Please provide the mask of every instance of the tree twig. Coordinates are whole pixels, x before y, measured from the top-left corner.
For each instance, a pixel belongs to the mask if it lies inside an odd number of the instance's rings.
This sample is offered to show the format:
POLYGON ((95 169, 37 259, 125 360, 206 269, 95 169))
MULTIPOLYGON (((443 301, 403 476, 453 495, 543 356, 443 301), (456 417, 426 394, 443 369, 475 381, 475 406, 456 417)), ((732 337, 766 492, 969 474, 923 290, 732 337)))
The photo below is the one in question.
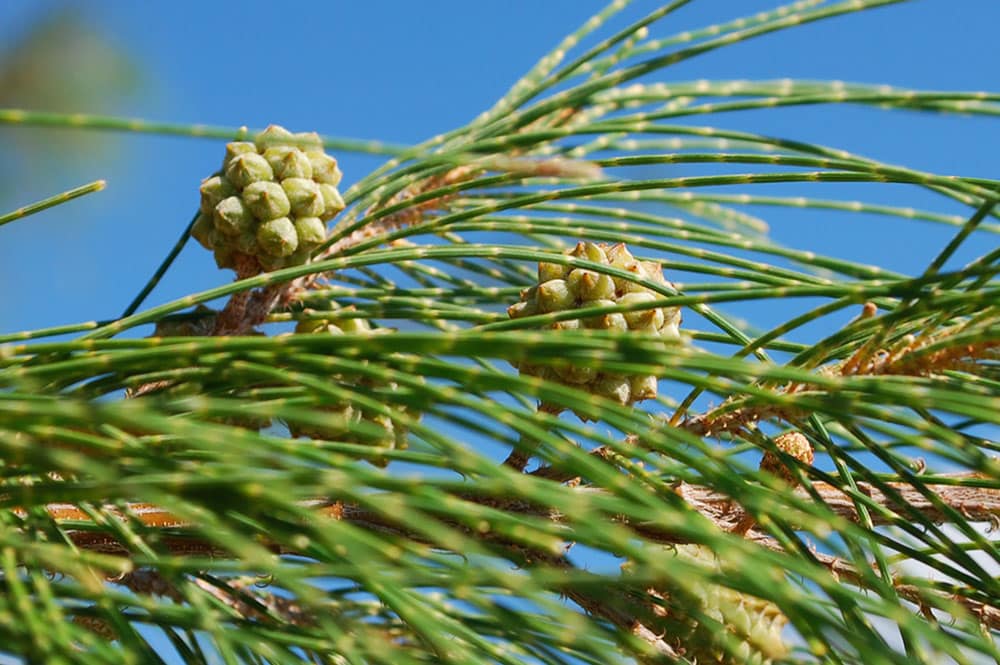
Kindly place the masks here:
MULTIPOLYGON (((971 521, 1000 521, 1000 489, 964 485, 960 482, 981 479, 980 473, 949 474, 946 483, 928 483, 939 503, 959 512, 971 521)), ((680 482, 672 488, 691 508, 710 520, 721 530, 729 532, 747 516, 746 510, 731 498, 711 488, 680 482)), ((340 502, 317 499, 307 503, 320 515, 345 521, 370 530, 418 540, 423 539, 402 524, 385 515, 340 502)), ((650 640, 655 637, 637 619, 617 616, 608 604, 567 589, 561 590, 586 610, 650 640)), ((943 521, 947 518, 937 504, 906 483, 891 482, 885 484, 897 493, 907 509, 918 511, 930 520, 943 521)), ((76 546, 98 552, 128 556, 128 548, 108 534, 86 530, 71 530, 67 534, 76 546)), ((813 483, 813 489, 833 513, 856 523, 860 521, 854 500, 839 488, 823 483, 813 483)), ((148 504, 130 504, 128 510, 131 519, 137 519, 149 528, 179 530, 187 525, 166 511, 148 504)), ((544 517, 557 522, 563 517, 551 509, 521 501, 505 501, 470 494, 462 498, 513 513, 544 517)), ((196 537, 172 535, 163 539, 163 545, 173 554, 228 556, 219 546, 196 537)), ((888 510, 871 512, 870 517, 874 526, 892 524, 897 518, 893 513, 904 506, 869 483, 859 483, 858 488, 874 503, 888 510)), ((966 598, 954 598, 991 629, 1000 631, 1000 608, 966 598)), ((816 559, 843 580, 864 586, 864 579, 853 567, 834 557, 817 554, 816 559)), ((87 514, 71 504, 50 504, 47 511, 57 521, 89 521, 87 514)), ((680 543, 685 542, 675 534, 645 525, 625 523, 651 542, 680 543)), ((899 596, 921 605, 927 602, 928 590, 901 583, 896 585, 899 596)), ((772 549, 780 549, 780 545, 759 531, 752 530, 745 535, 750 540, 772 549)), ((519 549, 518 558, 525 554, 523 547, 489 534, 476 534, 477 538, 489 540, 508 549, 519 549)), ((127 515, 109 506, 108 512, 125 520, 127 515)), ((551 560, 551 555, 534 553, 535 560, 551 560)), ((551 471, 538 476, 561 479, 557 472, 551 471)), ((649 641, 659 652, 670 645, 649 641)), ((468 532, 464 525, 452 522, 451 527, 468 532)), ((596 492, 594 488, 580 487, 573 491, 596 492)), ((275 551, 287 554, 295 553, 276 546, 275 551)), ((806 497, 805 489, 796 491, 806 497)))

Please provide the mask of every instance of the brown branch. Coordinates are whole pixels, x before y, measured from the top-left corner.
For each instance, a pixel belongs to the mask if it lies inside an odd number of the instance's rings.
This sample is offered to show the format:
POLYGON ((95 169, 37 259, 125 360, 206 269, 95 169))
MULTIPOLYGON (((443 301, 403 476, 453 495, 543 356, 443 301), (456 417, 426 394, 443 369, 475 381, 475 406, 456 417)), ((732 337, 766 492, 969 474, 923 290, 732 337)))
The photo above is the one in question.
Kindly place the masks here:
MULTIPOLYGON (((940 503, 958 512, 971 521, 995 521, 1000 518, 1000 489, 937 483, 929 482, 929 486, 940 503)), ((888 496, 870 483, 860 482, 857 489, 875 503, 891 511, 916 510, 931 521, 942 522, 950 519, 937 505, 908 483, 889 482, 885 485, 900 495, 899 501, 888 496)), ((721 527, 741 520, 746 511, 726 496, 707 487, 681 483, 674 489, 687 503, 721 527)), ((846 492, 826 483, 813 483, 812 487, 818 493, 826 507, 837 515, 856 523, 860 521, 855 501, 846 492)), ((870 518, 874 526, 892 524, 901 519, 900 514, 887 514, 882 511, 872 511, 870 518)), ((953 481, 974 480, 984 477, 977 473, 958 473, 945 476, 953 481)), ((805 489, 798 489, 796 493, 803 498, 809 498, 805 489)))
MULTIPOLYGON (((978 360, 995 360, 1000 341, 990 340, 973 343, 956 343, 931 352, 924 349, 946 336, 950 330, 934 336, 916 339, 909 335, 898 346, 873 352, 864 346, 842 363, 821 368, 820 373, 829 376, 847 377, 854 376, 930 376, 951 370, 975 373, 978 360)), ((737 407, 729 402, 705 413, 687 418, 678 426, 698 436, 712 436, 725 432, 734 432, 763 420, 774 419, 793 421, 805 415, 799 408, 767 404, 737 407)), ((816 389, 814 385, 806 382, 788 384, 776 394, 785 395, 816 389)))
MULTIPOLYGON (((621 610, 616 607, 627 601, 625 591, 614 589, 603 589, 596 595, 571 587, 561 587, 558 591, 575 602, 588 613, 604 620, 648 643, 655 654, 677 660, 679 654, 656 633, 634 616, 621 610)), ((480 540, 504 547, 509 555, 521 566, 545 564, 566 570, 574 569, 573 564, 563 555, 555 555, 548 551, 512 542, 505 537, 492 534, 475 532, 457 523, 443 520, 450 526, 480 540)), ((338 503, 333 506, 336 518, 373 531, 390 534, 433 545, 422 536, 414 533, 382 514, 338 503)), ((509 509, 512 502, 506 502, 509 509)))
MULTIPOLYGON (((890 524, 900 519, 897 510, 916 510, 932 521, 946 521, 947 517, 935 503, 906 483, 893 482, 885 484, 900 495, 893 499, 867 482, 857 486, 873 503, 888 509, 870 511, 873 525, 890 524)), ((938 501, 974 521, 995 521, 1000 519, 1000 489, 935 483, 928 483, 938 501)), ((634 616, 622 610, 628 603, 612 602, 614 594, 609 591, 596 599, 576 589, 559 589, 587 611, 647 641, 659 653, 676 656, 670 646, 634 616)), ((681 482, 673 489, 691 508, 710 520, 721 530, 730 532, 748 517, 748 512, 731 498, 710 488, 681 482)), ((368 530, 422 542, 427 539, 392 518, 349 504, 318 499, 306 504, 326 518, 342 520, 368 530)), ((570 565, 565 558, 529 548, 499 535, 474 533, 464 525, 444 519, 443 523, 505 551, 524 566, 546 563, 564 567, 570 565)), ((564 517, 551 508, 520 500, 504 500, 470 493, 461 498, 509 512, 562 522, 564 517)), ((77 547, 129 557, 129 549, 110 535, 95 531, 72 530, 67 535, 77 547)), ((854 522, 860 521, 854 500, 842 490, 825 483, 813 483, 813 489, 834 514, 854 522)), ((189 555, 231 556, 216 545, 196 536, 171 535, 161 542, 171 553, 189 555)), ((127 508, 130 517, 153 529, 181 529, 187 525, 166 511, 148 504, 131 504, 127 508)), ((990 630, 1000 630, 1000 608, 967 598, 957 597, 953 600, 965 607, 990 630)), ((840 579, 864 587, 866 579, 848 564, 836 558, 815 554, 817 560, 840 579)), ((676 534, 644 524, 625 523, 637 533, 652 542, 683 543, 676 534)), ((48 505, 48 513, 57 521, 88 521, 88 514, 69 504, 48 505)), ((896 586, 899 596, 922 607, 927 606, 929 590, 899 582, 896 586)), ((764 533, 752 529, 745 535, 751 541, 772 549, 782 548, 764 533)), ((225 602, 245 616, 252 616, 252 607, 235 595, 225 602)), ((980 479, 980 474, 966 473, 949 476, 955 482, 980 479)), ((260 598, 261 604, 278 612, 293 612, 294 607, 281 608, 260 598)), ((538 470, 537 476, 561 479, 559 472, 538 470)), ((294 554, 293 549, 272 545, 275 553, 294 554)), ((123 520, 127 516, 110 506, 107 511, 123 520)), ((128 584, 149 583, 133 575, 128 584)), ((579 492, 601 492, 597 488, 579 487, 579 492)), ((805 489, 796 492, 807 499, 805 489)))
MULTIPOLYGON (((550 480, 561 483, 570 481, 577 477, 577 473, 565 469, 558 466, 543 466, 529 473, 529 475, 539 478, 550 480)), ((588 454, 597 459, 606 460, 612 457, 614 454, 613 450, 605 446, 601 446, 590 451, 588 454)))
POLYGON ((290 282, 286 282, 251 291, 243 291, 232 295, 224 308, 219 314, 214 328, 211 334, 215 336, 240 336, 250 334, 255 327, 265 322, 272 311, 279 306, 287 306, 303 290, 304 277, 290 282))
MULTIPOLYGON (((684 419, 677 427, 700 437, 713 437, 723 433, 735 432, 754 427, 758 422, 768 420, 783 420, 791 422, 801 419, 804 413, 801 409, 790 407, 765 404, 761 405, 752 405, 726 410, 724 406, 711 411, 684 419)), ((801 385, 788 387, 787 392, 797 392, 801 385)))
MULTIPOLYGON (((396 230, 421 223, 429 212, 446 209, 450 201, 455 198, 456 194, 446 194, 402 209, 378 219, 359 228, 330 246, 319 259, 331 258, 357 245, 376 237, 388 234, 396 230)), ((393 206, 439 188, 447 187, 467 181, 474 177, 479 172, 468 166, 460 166, 451 169, 443 174, 431 177, 408 186, 385 202, 374 206, 366 212, 366 216, 370 216, 382 209, 393 206)))
MULTIPOLYGON (((901 502, 891 498, 869 483, 858 483, 858 489, 878 505, 885 507, 888 511, 871 511, 870 518, 874 526, 893 524, 902 518, 892 511, 914 510, 934 522, 947 521, 948 517, 936 504, 907 483, 891 482, 885 484, 900 495, 901 502)), ((970 521, 1000 521, 1000 489, 930 482, 928 487, 933 489, 937 502, 959 512, 970 521)), ((682 482, 674 485, 674 491, 693 509, 709 519, 724 531, 731 531, 747 514, 744 508, 726 495, 707 487, 682 482)), ((340 502, 317 499, 307 504, 325 517, 344 520, 388 533, 408 537, 414 536, 397 522, 378 513, 340 502)), ((462 498, 509 512, 542 517, 558 521, 562 517, 550 508, 519 500, 503 500, 478 496, 470 492, 462 498)), ((855 502, 847 493, 827 483, 813 483, 813 488, 833 513, 856 523, 860 521, 855 502)), ((128 504, 128 514, 150 528, 183 528, 188 524, 153 504, 128 504)), ((75 544, 90 550, 112 553, 124 553, 123 546, 112 537, 102 532, 73 530, 71 534, 75 544)), ((48 504, 47 511, 56 521, 90 521, 88 514, 71 504, 48 504)), ((187 553, 209 553, 218 549, 214 546, 206 545, 199 548, 195 539, 179 537, 175 539, 183 542, 187 553)), ((682 542, 664 533, 658 534, 640 525, 631 526, 661 542, 682 542)), ((960 473, 947 476, 951 482, 981 479, 983 475, 976 473, 960 473)), ((106 507, 108 512, 125 520, 126 516, 114 507, 106 507)), ((595 488, 581 487, 575 491, 598 492, 595 488)), ((806 491, 800 488, 796 493, 808 499, 806 491)), ((543 475, 559 476, 557 471, 553 470, 543 475)))
POLYGON ((150 595, 168 598, 177 603, 184 603, 184 597, 172 582, 164 578, 160 572, 154 569, 144 568, 108 578, 109 582, 126 587, 134 593, 141 595, 150 595))
MULTIPOLYGON (((987 628, 994 631, 1000 630, 1000 608, 960 595, 950 595, 914 585, 901 583, 894 579, 893 587, 897 595, 925 610, 930 600, 946 600, 961 606, 987 628)), ((839 557, 813 552, 812 555, 816 561, 822 565, 837 579, 862 587, 867 586, 864 577, 859 570, 839 557)), ((772 538, 758 533, 751 538, 754 543, 778 552, 786 553, 785 548, 772 538)), ((925 611, 924 614, 933 617, 930 613, 925 611)))
MULTIPOLYGON (((247 587, 257 582, 244 579, 225 580, 223 584, 213 584, 203 579, 195 578, 190 581, 204 592, 209 594, 228 607, 242 619, 258 621, 273 621, 275 617, 289 624, 301 626, 311 626, 316 624, 316 617, 304 611, 294 600, 261 591, 251 591, 247 587)), ((155 569, 144 568, 120 575, 106 578, 108 582, 125 587, 137 595, 166 597, 179 605, 187 600, 173 583, 167 580, 155 569)), ((119 638, 109 621, 100 617, 81 614, 72 617, 75 623, 110 641, 119 638)))
POLYGON ((273 621, 275 616, 290 624, 300 626, 311 626, 316 624, 316 618, 307 612, 294 600, 280 597, 270 593, 249 591, 246 587, 253 583, 245 580, 228 580, 222 586, 211 583, 203 579, 195 578, 193 582, 198 588, 214 597, 244 619, 260 621, 273 621))
POLYGON ((664 640, 662 635, 656 634, 653 630, 630 614, 611 607, 606 596, 601 598, 594 598, 577 590, 564 590, 563 593, 590 614, 601 617, 618 627, 648 643, 658 655, 675 660, 680 659, 680 654, 664 640))

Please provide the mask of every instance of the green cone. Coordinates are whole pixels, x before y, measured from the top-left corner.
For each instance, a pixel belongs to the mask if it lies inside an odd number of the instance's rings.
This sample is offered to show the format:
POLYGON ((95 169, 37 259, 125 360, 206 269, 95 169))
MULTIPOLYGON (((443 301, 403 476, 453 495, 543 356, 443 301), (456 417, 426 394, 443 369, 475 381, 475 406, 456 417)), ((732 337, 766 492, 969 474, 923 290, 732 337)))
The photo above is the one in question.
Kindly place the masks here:
MULTIPOLYGON (((624 244, 608 245, 582 242, 566 254, 574 258, 589 261, 631 273, 632 279, 612 275, 588 268, 545 262, 538 264, 538 284, 521 292, 521 301, 507 308, 509 318, 517 319, 533 315, 602 307, 630 307, 629 311, 604 313, 548 324, 546 328, 556 330, 600 330, 618 333, 637 333, 661 339, 665 345, 679 340, 680 309, 676 307, 657 307, 653 305, 662 295, 633 281, 637 279, 667 285, 658 263, 634 259, 624 244)), ((657 377, 650 375, 621 376, 608 374, 582 363, 570 366, 550 366, 521 363, 518 367, 522 374, 553 379, 625 405, 657 397, 657 377)), ((546 409, 559 410, 555 405, 542 404, 546 409)))
MULTIPOLYGON (((643 618, 648 627, 656 632, 681 655, 690 662, 699 664, 712 663, 722 665, 764 665, 786 657, 790 651, 781 634, 788 618, 771 602, 701 579, 694 579, 688 584, 682 585, 673 581, 642 590, 646 607, 643 618)), ((723 572, 722 564, 711 550, 701 545, 687 544, 663 548, 664 556, 677 558, 704 568, 710 573, 723 572)), ((622 567, 623 577, 627 579, 633 566, 630 562, 622 567)))
MULTIPOLYGON (((292 436, 366 445, 384 449, 406 449, 409 431, 384 413, 345 401, 336 404, 323 406, 321 412, 324 416, 322 424, 288 421, 287 425, 292 436)), ((296 325, 295 334, 382 334, 390 332, 382 329, 374 330, 366 319, 354 317, 338 317, 329 319, 315 318, 303 319, 296 325)), ((346 389, 353 389, 365 394, 381 390, 394 392, 398 389, 396 383, 380 381, 367 377, 334 376, 330 379, 346 389)), ((350 312, 354 306, 340 308, 334 303, 328 301, 321 303, 308 303, 329 311, 350 312)), ((384 466, 389 462, 384 457, 374 454, 364 459, 378 466, 384 466)), ((391 404, 393 411, 403 414, 408 413, 404 405, 391 404)), ((317 314, 316 309, 305 309, 306 313, 317 314)))
POLYGON ((326 223, 344 209, 345 205, 337 187, 342 177, 335 159, 324 152, 322 141, 316 133, 292 133, 278 125, 271 125, 251 141, 237 141, 227 144, 221 172, 208 177, 201 183, 199 207, 201 212, 192 229, 192 235, 201 245, 214 252, 217 265, 222 268, 234 268, 239 265, 244 277, 247 269, 273 270, 309 262, 311 251, 323 244, 327 235, 326 223))

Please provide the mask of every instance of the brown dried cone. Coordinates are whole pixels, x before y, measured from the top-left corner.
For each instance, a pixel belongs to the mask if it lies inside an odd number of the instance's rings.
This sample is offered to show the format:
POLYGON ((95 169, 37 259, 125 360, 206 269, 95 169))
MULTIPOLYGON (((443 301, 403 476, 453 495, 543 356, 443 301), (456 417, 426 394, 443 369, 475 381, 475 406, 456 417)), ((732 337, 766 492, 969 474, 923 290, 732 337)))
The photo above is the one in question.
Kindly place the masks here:
MULTIPOLYGON (((698 579, 687 585, 667 584, 645 589, 643 621, 686 659, 695 664, 714 663, 726 665, 763 665, 788 656, 789 648, 780 635, 788 619, 774 603, 720 585, 698 579), (707 617, 713 621, 703 622, 699 617, 707 617)), ((705 568, 707 574, 723 571, 720 562, 711 550, 701 545, 685 544, 663 549, 665 554, 705 568)), ((627 578, 631 572, 632 563, 622 565, 623 576, 627 578)))
MULTIPOLYGON (((386 415, 347 401, 333 405, 323 406, 322 411, 329 416, 324 424, 319 426, 292 421, 286 423, 292 436, 368 445, 385 449, 405 449, 408 445, 408 432, 406 428, 386 415), (355 428, 362 423, 369 425, 369 433, 364 433, 355 428)), ((367 319, 339 317, 335 320, 312 318, 300 321, 295 328, 295 334, 383 334, 391 332, 386 329, 373 329, 367 319)), ((374 390, 396 391, 396 383, 375 380, 365 377, 351 377, 333 376, 333 380, 364 393, 370 393, 374 390)), ((386 466, 389 460, 380 456, 373 456, 365 459, 376 466, 386 466)), ((405 405, 393 404, 392 409, 406 414, 405 405)), ((333 303, 325 303, 324 310, 340 309, 333 303)), ((339 310, 343 312, 355 310, 352 305, 339 310)), ((306 313, 316 313, 311 309, 305 309, 306 313)))
MULTIPOLYGON (((810 441, 802 433, 795 431, 789 431, 774 437, 773 442, 777 449, 807 465, 811 465, 814 460, 814 450, 810 441)), ((759 469, 780 479, 792 487, 796 487, 800 484, 799 479, 794 470, 787 465, 778 455, 771 451, 765 451, 759 465, 759 469)), ((756 518, 748 512, 730 532, 742 535, 747 533, 757 525, 756 518)))
MULTIPOLYGON (((512 320, 537 314, 568 311, 599 306, 640 305, 653 302, 662 296, 632 280, 581 268, 542 262, 538 267, 539 284, 521 292, 521 301, 508 308, 507 312, 512 320)), ((522 361, 514 364, 522 374, 537 376, 582 389, 625 405, 657 396, 657 377, 653 375, 627 375, 604 372, 585 364, 568 365, 556 367, 522 361)), ((662 340, 664 344, 677 342, 680 338, 678 328, 682 318, 678 307, 649 307, 579 319, 564 320, 545 326, 554 330, 597 329, 643 334, 662 340)), ((659 263, 635 259, 622 242, 612 246, 581 241, 568 255, 621 269, 633 274, 636 278, 667 285, 659 263)), ((541 408, 552 411, 562 411, 560 406, 542 403, 541 408)))
MULTIPOLYGON (((814 450, 812 444, 802 433, 795 431, 789 431, 774 437, 773 442, 776 448, 782 452, 796 459, 806 465, 811 465, 814 460, 814 450)), ((776 476, 793 486, 798 486, 799 482, 797 475, 778 455, 768 450, 761 460, 759 469, 776 476)))
POLYGON ((201 182, 200 213, 190 233, 198 242, 214 253, 218 267, 235 269, 241 278, 264 271, 308 263, 311 252, 326 239, 326 223, 345 207, 337 187, 342 177, 335 159, 324 152, 321 139, 314 133, 293 134, 278 125, 271 125, 251 142, 240 141, 228 143, 221 171, 201 182))
MULTIPOLYGON (((210 336, 218 317, 218 312, 203 305, 198 305, 190 316, 181 319, 161 321, 156 324, 151 338, 169 337, 210 336)), ((191 395, 204 395, 211 392, 209 387, 197 382, 158 381, 141 385, 135 389, 126 391, 126 398, 137 398, 147 395, 155 394, 176 396, 191 395)), ((267 417, 253 416, 207 418, 208 421, 254 431, 258 431, 271 425, 271 419, 267 417)), ((227 391, 217 396, 226 397, 234 397, 239 394, 235 391, 227 391)), ((262 333, 252 333, 258 336, 262 333)))

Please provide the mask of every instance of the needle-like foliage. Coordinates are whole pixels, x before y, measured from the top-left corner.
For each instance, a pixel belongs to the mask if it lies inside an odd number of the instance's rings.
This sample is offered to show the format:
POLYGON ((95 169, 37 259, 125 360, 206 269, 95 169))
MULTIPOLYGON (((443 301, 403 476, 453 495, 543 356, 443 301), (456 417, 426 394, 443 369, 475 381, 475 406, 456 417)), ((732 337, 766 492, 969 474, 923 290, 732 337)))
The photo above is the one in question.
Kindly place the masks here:
MULTIPOLYGON (((215 286, 158 307, 141 304, 182 246, 178 246, 121 319, 0 335, 0 651, 34 663, 540 663, 696 662, 970 663, 1000 660, 1000 550, 989 527, 1000 515, 997 427, 1000 422, 1000 255, 996 243, 1000 181, 923 172, 836 147, 710 126, 715 113, 820 104, 873 105, 886 111, 998 115, 1000 93, 924 91, 823 81, 674 81, 670 66, 762 35, 895 1, 802 2, 671 37, 667 17, 687 2, 670 2, 617 33, 605 27, 627 3, 616 0, 542 59, 496 105, 465 126, 412 147, 325 138, 327 150, 389 153, 389 162, 344 189, 346 209, 310 263, 215 286), (953 240, 918 274, 902 274, 769 239, 766 212, 788 207, 837 216, 865 213, 895 218, 901 230, 921 222, 953 226, 953 240), (653 294, 644 300, 598 300, 511 317, 507 307, 534 297, 540 264, 612 277, 620 287, 653 294), (831 197, 825 183, 888 183, 932 193, 963 215, 831 197), (650 308, 681 308, 681 340, 566 323, 581 320, 618 321, 650 308), (561 378, 574 371, 609 377, 654 376, 659 397, 633 403, 561 378), (572 250, 578 242, 625 246, 638 259, 658 264, 669 282, 572 250), (768 302, 779 318, 746 322, 730 313, 732 306, 768 302), (962 265, 953 256, 971 246, 978 257, 962 265), (229 301, 222 313, 203 305, 229 301)), ((240 138, 246 129, 191 127, 0 109, 2 123, 240 138)), ((102 187, 97 182, 2 216, 1 225, 102 187)))

